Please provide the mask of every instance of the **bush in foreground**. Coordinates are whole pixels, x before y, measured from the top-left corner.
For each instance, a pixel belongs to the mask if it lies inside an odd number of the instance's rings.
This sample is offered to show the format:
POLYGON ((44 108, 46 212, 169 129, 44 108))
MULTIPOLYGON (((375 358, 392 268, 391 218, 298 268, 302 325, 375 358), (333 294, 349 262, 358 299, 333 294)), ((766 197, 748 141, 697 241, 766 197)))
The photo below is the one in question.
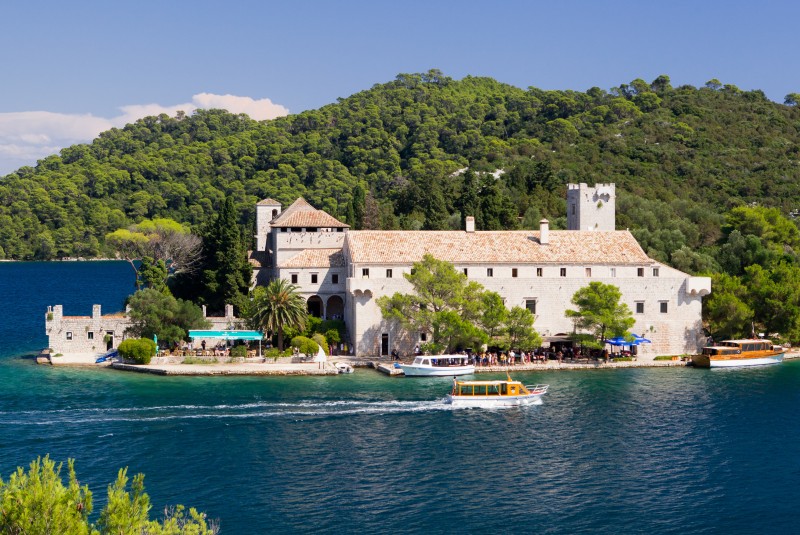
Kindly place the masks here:
POLYGON ((121 342, 118 348, 119 354, 125 359, 134 361, 138 364, 149 364, 152 358, 156 353, 156 345, 153 340, 144 338, 138 339, 127 339, 121 342))
POLYGON ((208 522, 205 515, 192 508, 187 514, 182 505, 166 509, 163 521, 150 520, 149 514, 151 507, 149 497, 144 491, 144 474, 139 474, 134 477, 129 491, 128 486, 127 468, 119 471, 116 482, 108 487, 108 503, 101 512, 97 525, 89 523, 88 518, 92 510, 92 493, 86 485, 81 486, 76 477, 73 460, 68 461, 68 483, 65 487, 61 478, 62 463, 57 464, 46 456, 31 462, 28 472, 19 466, 6 482, 0 478, 0 533, 35 535, 56 533, 104 535, 110 534, 187 535, 214 535, 220 530, 216 521, 208 522))

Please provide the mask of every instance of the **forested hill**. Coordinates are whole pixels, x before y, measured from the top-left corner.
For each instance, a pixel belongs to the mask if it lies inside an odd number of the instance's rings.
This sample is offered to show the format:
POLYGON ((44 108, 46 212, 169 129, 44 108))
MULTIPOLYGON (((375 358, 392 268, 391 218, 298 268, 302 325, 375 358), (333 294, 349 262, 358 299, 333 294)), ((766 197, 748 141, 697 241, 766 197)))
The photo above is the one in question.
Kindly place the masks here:
POLYGON ((235 199, 243 225, 252 225, 255 202, 268 196, 287 204, 300 197, 359 228, 461 228, 461 213, 476 215, 478 229, 533 227, 542 216, 563 226, 565 185, 570 182, 616 182, 618 195, 617 228, 632 228, 650 255, 692 271, 701 269, 712 260, 702 253, 721 238, 722 216, 730 207, 754 203, 780 208, 785 215, 800 207, 800 108, 768 101, 761 91, 743 91, 712 79, 705 87, 672 87, 666 75, 649 83, 639 79, 607 91, 595 87, 583 92, 515 88, 488 78, 470 77, 455 81, 434 70, 424 74, 406 74, 322 108, 262 123, 215 109, 188 115, 148 117, 126 127, 105 132, 90 144, 73 146, 0 179, 0 258, 24 259, 106 255, 105 234, 145 218, 170 217, 199 229, 229 195, 235 199), (503 169, 501 176, 482 172, 503 169))

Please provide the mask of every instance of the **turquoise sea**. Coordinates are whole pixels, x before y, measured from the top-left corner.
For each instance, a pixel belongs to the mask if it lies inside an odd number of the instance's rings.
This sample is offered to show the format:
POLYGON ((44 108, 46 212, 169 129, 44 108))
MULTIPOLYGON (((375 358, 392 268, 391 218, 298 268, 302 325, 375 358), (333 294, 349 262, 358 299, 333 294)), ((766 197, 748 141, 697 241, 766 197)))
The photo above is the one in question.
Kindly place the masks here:
POLYGON ((118 262, 0 263, 0 473, 5 478, 17 467, 47 453, 59 461, 75 457, 78 476, 95 492, 95 512, 105 504, 105 489, 121 466, 146 474, 145 484, 156 512, 171 503, 189 504, 220 520, 223 533, 395 533, 584 533, 793 533, 798 531, 800 488, 800 362, 747 370, 644 369, 515 374, 525 382, 549 382, 551 389, 540 406, 498 411, 450 409, 439 402, 450 386, 449 379, 391 379, 363 369, 350 376, 315 378, 165 378, 110 371, 37 366, 29 356, 45 345, 44 320, 47 305, 63 304, 66 315, 88 315, 96 302, 107 312, 119 309, 133 282, 129 266, 118 262))

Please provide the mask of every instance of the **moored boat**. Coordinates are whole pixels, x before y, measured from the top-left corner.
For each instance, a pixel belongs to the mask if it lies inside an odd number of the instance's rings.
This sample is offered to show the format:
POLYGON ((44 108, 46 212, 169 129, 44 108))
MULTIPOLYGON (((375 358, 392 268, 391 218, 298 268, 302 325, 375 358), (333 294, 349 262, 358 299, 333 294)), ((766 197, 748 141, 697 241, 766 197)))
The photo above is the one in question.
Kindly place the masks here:
POLYGON ((720 367, 738 367, 777 364, 783 361, 784 350, 781 346, 773 345, 771 341, 760 339, 741 339, 739 340, 726 340, 712 346, 703 347, 701 354, 692 357, 693 365, 697 367, 713 368, 720 367))
POLYGON ((411 364, 399 364, 406 376, 454 376, 472 374, 475 370, 475 366, 468 363, 468 357, 461 355, 441 355, 427 356, 417 356, 411 364))
POLYGON ((525 385, 508 377, 508 380, 462 381, 454 380, 452 392, 446 396, 445 402, 454 406, 495 408, 508 407, 536 404, 541 402, 541 397, 547 392, 549 384, 525 385))
POLYGON ((339 374, 348 374, 354 372, 354 367, 349 364, 345 362, 335 362, 334 366, 339 374))

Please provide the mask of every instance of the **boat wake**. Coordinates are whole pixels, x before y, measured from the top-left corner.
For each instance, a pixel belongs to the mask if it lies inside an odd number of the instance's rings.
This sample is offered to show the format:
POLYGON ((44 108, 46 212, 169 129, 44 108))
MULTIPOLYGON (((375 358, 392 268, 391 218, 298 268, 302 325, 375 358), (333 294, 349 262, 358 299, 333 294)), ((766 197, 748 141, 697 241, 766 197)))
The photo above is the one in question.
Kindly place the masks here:
POLYGON ((368 400, 302 400, 295 402, 258 402, 239 404, 201 405, 170 405, 146 407, 102 407, 70 408, 47 411, 28 410, 11 412, 0 410, 0 425, 61 425, 72 422, 80 424, 114 422, 149 422, 175 420, 218 419, 323 418, 359 415, 376 415, 459 410, 438 400, 432 401, 368 400))

